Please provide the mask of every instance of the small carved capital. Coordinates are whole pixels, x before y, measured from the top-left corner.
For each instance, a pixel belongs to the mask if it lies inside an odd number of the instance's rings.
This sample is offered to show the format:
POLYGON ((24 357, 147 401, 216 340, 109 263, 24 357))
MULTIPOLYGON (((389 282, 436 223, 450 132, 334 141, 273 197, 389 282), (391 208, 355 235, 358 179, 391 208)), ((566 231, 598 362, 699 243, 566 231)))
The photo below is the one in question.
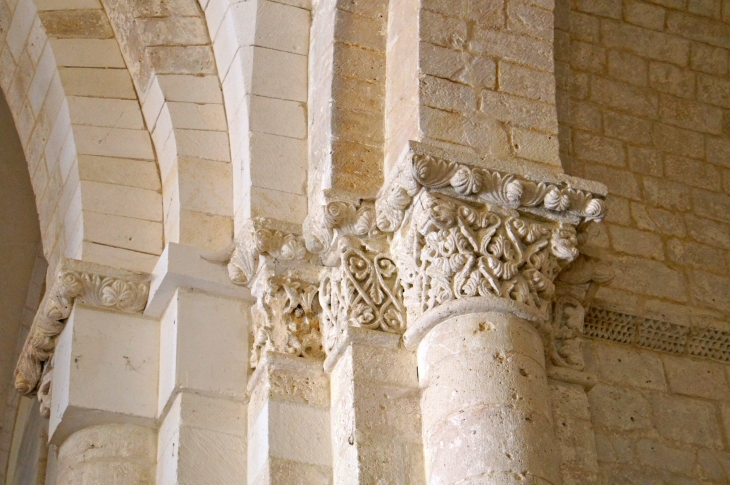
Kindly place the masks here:
POLYGON ((322 321, 325 349, 328 354, 334 351, 342 339, 346 329, 350 326, 401 334, 406 330, 405 311, 402 301, 402 288, 395 262, 387 251, 387 244, 384 240, 372 239, 340 238, 338 242, 337 253, 339 257, 339 265, 325 270, 320 287, 320 300, 323 311, 322 321))
POLYGON ((318 299, 318 282, 316 277, 311 277, 318 273, 318 269, 312 267, 306 276, 299 272, 287 270, 282 274, 276 275, 273 261, 269 260, 262 265, 252 284, 252 294, 258 299, 251 311, 252 319, 253 346, 250 361, 251 367, 255 369, 266 351, 273 351, 301 357, 318 359, 324 357, 320 327, 321 310, 318 299))
POLYGON ((560 271, 578 256, 576 229, 568 223, 535 220, 513 210, 487 205, 476 206, 441 193, 422 190, 416 197, 401 230, 395 235, 392 248, 405 291, 405 302, 411 322, 426 312, 448 301, 472 297, 494 296, 509 299, 537 310, 547 317, 555 288, 553 282, 560 271))
MULTIPOLYGON (((52 357, 55 349, 56 339, 63 329, 75 301, 79 301, 87 305, 130 313, 141 313, 145 308, 149 291, 149 275, 129 272, 81 261, 71 260, 61 260, 55 282, 43 299, 21 353, 15 372, 15 387, 22 395, 34 395, 38 390, 45 365, 52 357)), ((50 390, 50 376, 46 381, 44 387, 50 390)))
POLYGON ((260 256, 268 256, 282 262, 310 262, 314 257, 306 248, 304 239, 298 231, 295 225, 264 218, 253 218, 246 223, 236 239, 235 246, 228 265, 229 277, 234 284, 247 285, 252 281, 258 269, 260 256))

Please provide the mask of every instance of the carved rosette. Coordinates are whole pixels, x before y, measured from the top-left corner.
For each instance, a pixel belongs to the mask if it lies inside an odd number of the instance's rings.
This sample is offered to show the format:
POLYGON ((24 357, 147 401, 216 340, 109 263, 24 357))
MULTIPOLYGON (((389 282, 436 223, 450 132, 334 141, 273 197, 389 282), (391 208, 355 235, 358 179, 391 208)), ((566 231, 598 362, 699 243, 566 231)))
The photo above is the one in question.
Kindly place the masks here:
POLYGON ((324 357, 320 327, 321 310, 318 299, 318 287, 316 281, 310 281, 288 270, 282 275, 275 275, 273 262, 269 261, 261 267, 252 286, 252 292, 258 300, 251 310, 252 319, 253 346, 250 358, 251 367, 255 369, 266 351, 272 351, 289 354, 301 357, 318 359, 324 357))
POLYGON ((307 251, 304 239, 301 235, 296 233, 294 225, 264 218, 254 218, 246 223, 236 239, 235 247, 230 259, 228 266, 229 277, 234 284, 243 285, 249 284, 256 274, 259 264, 260 256, 268 256, 282 262, 303 262, 310 261, 313 255, 307 251))
MULTIPOLYGON (((78 301, 91 306, 131 313, 139 313, 144 310, 149 292, 149 275, 120 271, 94 264, 71 260, 65 260, 61 263, 55 283, 45 296, 37 313, 21 353, 15 372, 15 387, 22 394, 31 396, 38 392, 42 375, 47 374, 44 370, 45 365, 52 357, 55 349, 56 337, 61 333, 73 307, 74 302, 78 301)), ((50 391, 50 376, 45 385, 46 391, 50 391)))
POLYGON ((587 221, 593 220, 601 221, 605 214, 605 203, 588 191, 574 188, 572 183, 577 179, 567 178, 553 182, 537 182, 515 175, 473 166, 419 153, 411 153, 393 179, 381 192, 376 203, 378 228, 385 232, 396 232, 401 225, 408 209, 413 203, 413 199, 423 189, 440 190, 458 197, 466 197, 471 200, 513 209, 528 209, 545 215, 562 217, 571 216, 587 221))
POLYGON ((322 321, 325 350, 328 354, 334 351, 342 341, 345 330, 349 326, 400 334, 406 330, 405 313, 402 301, 402 290, 395 262, 387 252, 382 240, 363 240, 352 238, 339 238, 338 245, 339 264, 335 267, 327 269, 323 276, 320 288, 320 300, 323 311, 322 321))
POLYGON ((571 225, 561 222, 547 222, 528 219, 516 211, 492 206, 476 206, 445 195, 423 190, 414 199, 413 207, 403 228, 396 236, 392 249, 399 267, 401 280, 405 288, 405 302, 410 320, 415 320, 426 312, 448 301, 487 295, 514 300, 548 315, 551 299, 555 291, 553 280, 565 266, 578 256, 576 231, 571 225))

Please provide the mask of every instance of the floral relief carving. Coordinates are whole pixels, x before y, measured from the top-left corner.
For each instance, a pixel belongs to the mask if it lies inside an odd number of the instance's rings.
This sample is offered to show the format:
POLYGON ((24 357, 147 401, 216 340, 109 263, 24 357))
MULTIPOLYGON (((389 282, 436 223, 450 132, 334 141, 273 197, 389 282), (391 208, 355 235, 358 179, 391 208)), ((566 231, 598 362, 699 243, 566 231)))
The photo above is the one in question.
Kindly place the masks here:
POLYGON ((293 232, 290 225, 264 218, 254 218, 247 223, 237 237, 235 247, 228 264, 229 276, 233 283, 240 285, 246 285, 253 279, 258 268, 259 256, 266 255, 281 261, 308 261, 313 257, 307 250, 303 237, 293 232))
POLYGON ((324 355, 320 330, 320 320, 321 310, 317 296, 319 289, 316 284, 297 277, 290 272, 277 276, 271 263, 267 263, 260 270, 253 285, 252 292, 258 299, 251 311, 252 319, 253 346, 250 361, 251 367, 255 369, 266 351, 273 351, 308 358, 322 358, 324 355))
POLYGON ((393 232, 399 228, 413 199, 422 188, 447 190, 458 196, 468 197, 475 201, 494 204, 507 208, 532 208, 558 214, 563 213, 577 216, 587 221, 592 220, 601 221, 605 214, 605 205, 602 199, 594 198, 593 194, 572 187, 569 182, 559 183, 535 182, 518 176, 466 165, 428 155, 413 154, 404 168, 395 179, 381 191, 376 204, 378 217, 377 222, 378 228, 385 232, 393 232))
POLYGON ((318 212, 309 216, 305 223, 306 245, 311 252, 319 254, 329 251, 335 242, 337 236, 352 237, 363 237, 370 238, 378 236, 380 232, 376 223, 375 205, 373 201, 362 201, 355 203, 342 200, 330 200, 323 205, 318 212))
POLYGON ((578 256, 576 231, 571 225, 560 222, 541 222, 529 220, 515 211, 504 211, 486 206, 476 207, 444 195, 423 190, 419 193, 413 204, 409 219, 394 240, 394 251, 405 293, 405 303, 411 317, 417 317, 445 302, 468 297, 492 295, 517 301, 547 313, 555 288, 553 281, 557 275, 567 264, 578 256))
POLYGON ((325 350, 329 353, 333 351, 341 340, 346 328, 350 326, 401 334, 405 331, 405 311, 402 301, 402 290, 395 262, 382 245, 382 241, 350 238, 341 238, 338 243, 340 265, 326 270, 321 283, 319 297, 323 311, 322 321, 325 346, 325 350))
POLYGON ((45 365, 51 358, 55 349, 56 338, 61 332, 76 300, 91 306, 112 309, 129 313, 138 313, 143 311, 146 305, 149 289, 149 275, 129 273, 122 276, 109 276, 104 274, 107 268, 71 260, 65 260, 61 265, 56 282, 44 298, 36 315, 15 370, 15 388, 24 395, 32 395, 37 393, 45 365))

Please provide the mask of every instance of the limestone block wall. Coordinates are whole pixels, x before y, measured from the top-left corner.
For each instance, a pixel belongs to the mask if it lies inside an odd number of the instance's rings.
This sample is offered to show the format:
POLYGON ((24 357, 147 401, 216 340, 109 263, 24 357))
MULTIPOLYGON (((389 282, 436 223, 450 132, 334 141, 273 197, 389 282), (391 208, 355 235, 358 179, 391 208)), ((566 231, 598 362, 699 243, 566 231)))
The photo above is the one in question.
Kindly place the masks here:
POLYGON ((721 484, 730 481, 730 386, 730 368, 724 364, 701 359, 692 359, 649 350, 628 348, 622 345, 595 340, 586 345, 587 369, 598 376, 598 384, 587 394, 591 412, 590 418, 595 438, 598 466, 598 483, 688 483, 721 484))
POLYGON ((389 3, 386 94, 386 173, 393 165, 409 140, 421 140, 502 160, 519 159, 560 168, 555 117, 555 90, 553 48, 553 2, 516 0, 510 1, 464 0, 452 1, 411 0, 389 3))
POLYGON ((728 265, 730 238, 730 80, 727 56, 730 48, 730 4, 717 1, 702 2, 691 0, 619 1, 561 1, 557 3, 555 21, 557 94, 561 157, 569 173, 608 184, 610 210, 603 226, 589 243, 602 259, 611 261, 617 272, 612 284, 598 292, 601 299, 619 304, 626 313, 657 315, 684 325, 708 319, 723 319, 730 311, 728 265))
POLYGON ((599 291, 594 305, 645 318, 633 333, 622 335, 618 319, 610 332, 597 332, 594 336, 673 352, 663 353, 596 339, 586 344, 587 370, 598 375, 598 384, 585 395, 573 394, 584 410, 579 414, 554 401, 557 430, 564 422, 571 429, 562 445, 564 463, 580 471, 575 475, 605 483, 727 483, 729 470, 723 410, 729 399, 724 354, 708 343, 727 332, 730 244, 728 167, 730 163, 730 81, 728 63, 730 6, 727 2, 683 0, 622 1, 558 0, 555 12, 555 51, 560 153, 566 172, 609 185, 609 213, 601 228, 592 229, 587 252, 611 263, 617 274, 611 283, 599 291), (594 442, 582 427, 590 425, 589 434, 595 434, 595 462, 578 452, 586 442, 594 442), (716 361, 696 359, 687 354, 710 356, 716 361))

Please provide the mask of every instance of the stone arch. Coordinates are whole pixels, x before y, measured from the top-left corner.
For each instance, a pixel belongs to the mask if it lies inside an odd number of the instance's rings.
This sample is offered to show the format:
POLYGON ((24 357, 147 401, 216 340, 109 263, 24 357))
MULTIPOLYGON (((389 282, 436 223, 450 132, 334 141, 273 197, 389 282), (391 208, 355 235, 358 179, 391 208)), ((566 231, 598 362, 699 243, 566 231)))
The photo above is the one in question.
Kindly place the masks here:
POLYGON ((307 0, 234 2, 227 0, 198 0, 204 10, 223 90, 223 95, 230 132, 230 142, 233 171, 235 224, 237 231, 251 217, 267 217, 300 224, 307 213, 306 181, 307 175, 307 96, 308 58, 311 2, 307 0))
POLYGON ((217 251, 231 243, 233 231, 232 225, 233 204, 228 126, 221 94, 221 87, 203 12, 195 0, 181 0, 170 4, 160 1, 137 1, 101 0, 108 14, 134 82, 158 157, 165 217, 165 238, 167 242, 175 242, 217 251))
POLYGON ((12 7, 2 2, 2 48, 0 68, 0 84, 7 98, 27 158, 38 209, 45 255, 52 270, 63 256, 141 270, 150 270, 163 248, 162 203, 156 157, 134 88, 104 10, 96 1, 84 2, 87 8, 70 11, 55 9, 59 2, 45 2, 39 7, 31 0, 20 0, 12 7))

